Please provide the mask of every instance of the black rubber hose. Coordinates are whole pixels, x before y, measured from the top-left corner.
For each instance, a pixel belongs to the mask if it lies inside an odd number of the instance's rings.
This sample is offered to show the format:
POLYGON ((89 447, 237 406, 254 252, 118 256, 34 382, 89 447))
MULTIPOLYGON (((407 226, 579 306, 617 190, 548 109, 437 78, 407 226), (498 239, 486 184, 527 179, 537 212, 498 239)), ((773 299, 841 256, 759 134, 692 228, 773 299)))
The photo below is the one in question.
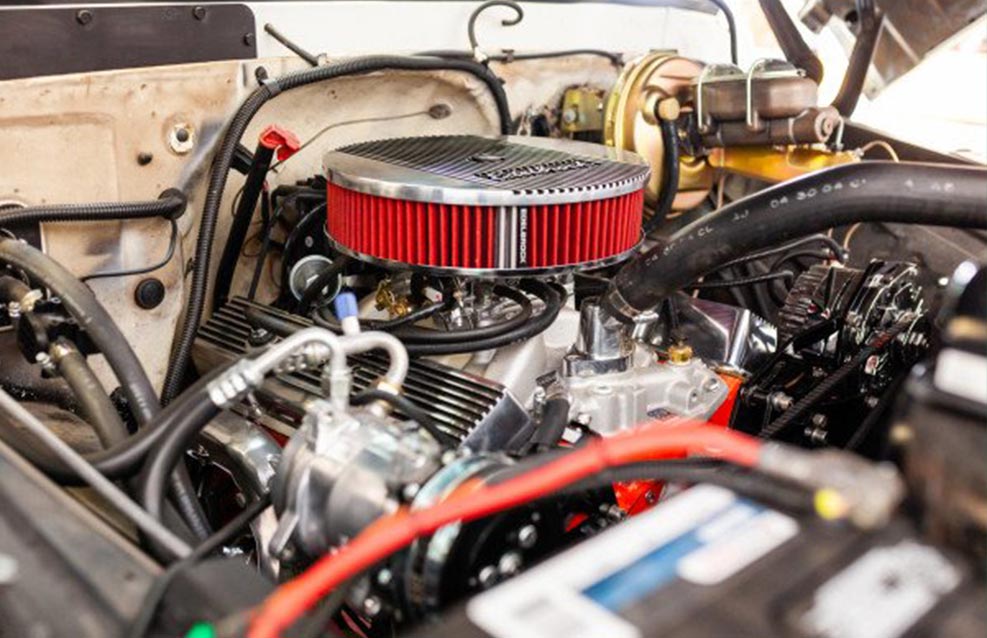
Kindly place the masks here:
POLYGON ((561 439, 569 422, 570 403, 565 397, 552 397, 547 399, 543 405, 539 421, 535 426, 530 442, 538 452, 556 447, 561 439))
POLYGON ((239 259, 260 198, 263 194, 265 182, 276 150, 266 144, 258 143, 238 201, 234 215, 220 259, 214 284, 213 299, 213 307, 219 307, 227 298, 232 285, 239 259))
POLYGON ((658 195, 653 214, 644 224, 644 233, 649 234, 658 228, 666 219, 671 212, 674 201, 678 192, 678 185, 680 173, 680 164, 677 126, 674 120, 661 119, 659 125, 664 148, 664 157, 662 161, 662 171, 661 190, 658 195))
POLYGON ((459 442, 457 438, 441 430, 426 411, 417 406, 404 396, 395 394, 378 389, 371 388, 350 397, 350 404, 361 406, 377 401, 383 401, 415 422, 423 429, 431 435, 434 440, 442 446, 451 447, 457 446, 459 442))
POLYGON ((58 356, 53 358, 59 373, 71 389, 77 401, 83 417, 93 429, 105 449, 128 438, 128 433, 115 407, 98 379, 78 349, 62 337, 56 341, 58 356))
POLYGON ((270 506, 270 493, 265 493, 262 497, 248 505, 235 517, 195 548, 185 557, 173 563, 154 580, 145 594, 139 611, 127 630, 126 638, 145 638, 151 627, 160 604, 176 576, 180 573, 237 538, 251 522, 270 506))
MULTIPOLYGON (((411 349, 418 344, 464 344, 474 340, 495 338, 515 331, 528 322, 533 312, 533 307, 530 300, 521 290, 499 284, 492 289, 495 295, 513 300, 520 308, 519 312, 510 318, 491 325, 459 330, 442 330, 404 325, 403 317, 393 320, 380 322, 371 320, 361 322, 366 329, 387 331, 400 339, 411 349)), ((336 332, 341 332, 341 327, 335 319, 321 314, 320 319, 322 325, 336 332)))
POLYGON ((824 71, 823 64, 802 38, 795 24, 780 0, 760 0, 761 8, 774 35, 787 60, 805 71, 807 76, 818 84, 822 80, 824 71))
POLYGON ((512 127, 511 115, 505 91, 499 79, 484 66, 471 61, 391 56, 376 56, 355 59, 305 70, 267 81, 247 97, 231 120, 213 159, 197 240, 193 263, 192 276, 185 315, 174 346, 162 394, 163 403, 167 403, 177 395, 182 386, 198 329, 205 308, 211 257, 219 211, 229 172, 239 142, 251 121, 264 104, 280 93, 311 84, 337 78, 387 70, 428 71, 433 70, 448 70, 469 73, 482 81, 493 96, 500 120, 501 134, 510 134, 512 127))
POLYGON ((731 261, 722 266, 726 268, 755 261, 779 254, 782 254, 803 246, 815 243, 822 243, 826 245, 833 254, 834 258, 842 262, 847 259, 847 251, 834 239, 825 234, 820 233, 811 235, 785 244, 762 251, 756 252, 731 261))
MULTIPOLYGON (((540 298, 544 303, 544 309, 535 318, 512 330, 495 336, 479 339, 456 340, 446 343, 407 343, 406 348, 410 356, 434 356, 478 352, 503 347, 525 339, 529 339, 542 333, 552 324, 564 305, 564 295, 553 286, 537 280, 529 280, 520 284, 520 288, 540 298)), ((316 324, 331 330, 338 331, 338 325, 315 314, 313 318, 316 324)), ((455 331, 449 334, 456 335, 460 333, 455 331)))
POLYGON ((31 290, 29 286, 15 277, 8 275, 0 276, 0 303, 7 304, 11 302, 15 302, 19 303, 31 290))
MULTIPOLYGON (((533 312, 532 302, 521 290, 503 285, 498 285, 493 288, 494 295, 512 300, 520 307, 519 312, 510 318, 487 326, 482 326, 461 330, 450 330, 446 331, 420 327, 399 327, 390 331, 401 340, 410 344, 459 344, 473 340, 488 339, 498 337, 518 329, 528 322, 533 312)), ((374 329, 380 329, 378 325, 371 322, 368 327, 374 329)))
POLYGON ((606 307, 615 317, 627 319, 657 307, 669 295, 746 254, 831 228, 861 222, 902 223, 987 229, 987 172, 984 168, 920 163, 865 162, 834 167, 777 185, 732 203, 688 225, 622 267, 615 277, 605 298, 606 307))
POLYGON ((838 93, 831 104, 845 118, 849 118, 855 110, 863 89, 866 77, 876 51, 885 16, 878 11, 873 0, 858 0, 857 7, 860 28, 838 93))
MULTIPOLYGON (((125 440, 109 449, 85 455, 86 460, 105 476, 114 480, 120 480, 132 478, 139 472, 145 459, 167 432, 171 422, 170 408, 166 408, 153 422, 125 440)), ((0 428, 0 438, 52 479, 62 485, 71 486, 85 485, 77 476, 56 458, 45 450, 33 444, 31 439, 16 428, 0 428)), ((205 384, 220 374, 226 367, 219 367, 211 371, 196 383, 205 384)))
POLYGON ((721 281, 706 281, 694 283, 687 288, 695 290, 701 290, 718 289, 743 286, 748 286, 765 283, 781 279, 789 283, 794 279, 794 274, 790 271, 780 271, 721 281))
POLYGON ((796 250, 784 254, 777 258, 769 267, 769 271, 775 271, 788 262, 792 262, 798 266, 798 260, 805 259, 811 259, 815 261, 825 261, 830 257, 829 253, 825 251, 813 250, 796 250))
POLYGON ((346 255, 340 255, 331 261, 329 265, 317 275, 315 279, 306 286, 297 305, 296 310, 299 314, 305 314, 319 296, 322 290, 328 286, 332 281, 338 278, 341 274, 354 260, 346 255))
POLYGON ((23 242, 7 238, 0 238, 0 261, 23 271, 32 279, 51 291, 58 298, 104 356, 119 382, 136 420, 141 424, 149 423, 159 411, 159 404, 153 388, 141 364, 113 319, 95 297, 91 290, 59 264, 40 251, 23 242))
POLYGON ((208 385, 197 383, 183 393, 180 398, 168 407, 163 415, 163 421, 167 421, 161 438, 146 460, 140 478, 139 485, 140 501, 149 513, 160 520, 163 512, 165 496, 170 478, 185 451, 197 435, 221 411, 209 398, 208 385))
POLYGON ((408 344, 408 353, 417 356, 434 356, 448 354, 478 352, 502 347, 537 336, 546 330, 555 320, 564 305, 564 295, 553 286, 537 280, 532 280, 521 283, 520 287, 543 301, 544 307, 538 316, 513 330, 496 336, 460 342, 444 343, 408 344))
POLYGON ((420 307, 404 315, 387 320, 378 322, 373 322, 373 330, 389 331, 399 327, 408 325, 428 318, 432 316, 448 306, 448 303, 443 301, 431 303, 420 307))
POLYGON ((643 461, 607 469, 597 475, 564 489, 562 493, 569 494, 583 492, 594 489, 605 488, 614 484, 645 480, 675 483, 708 484, 722 486, 750 497, 796 512, 814 511, 814 493, 802 487, 757 472, 708 459, 664 459, 643 461))
POLYGON ((47 205, 8 209, 0 214, 0 226, 16 225, 30 223, 77 222, 93 222, 161 217, 172 219, 176 219, 184 213, 187 202, 185 196, 176 190, 169 190, 164 192, 160 198, 155 200, 113 203, 103 203, 47 205))
MULTIPOLYGON (((60 265, 42 252, 23 242, 3 237, 0 241, 0 261, 23 271, 58 297, 64 306, 104 356, 117 379, 135 418, 140 425, 149 425, 160 412, 160 405, 145 371, 117 325, 95 297, 91 290, 60 265)), ((208 534, 209 529, 185 475, 177 474, 172 481, 173 493, 176 506, 187 519, 191 529, 199 536, 208 534)))

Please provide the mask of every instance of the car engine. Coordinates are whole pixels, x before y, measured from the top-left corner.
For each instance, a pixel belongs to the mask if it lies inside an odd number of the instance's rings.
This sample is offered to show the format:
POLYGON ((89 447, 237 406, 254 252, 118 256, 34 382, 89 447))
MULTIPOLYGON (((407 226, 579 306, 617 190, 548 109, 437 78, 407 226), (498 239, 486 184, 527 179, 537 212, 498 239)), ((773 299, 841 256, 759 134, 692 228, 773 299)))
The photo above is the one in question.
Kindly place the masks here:
POLYGON ((478 46, 476 24, 519 28, 528 5, 492 0, 463 6, 471 50, 349 56, 313 54, 273 26, 301 4, 322 20, 336 9, 315 3, 147 6, 2 10, 24 34, 87 32, 76 61, 23 60, 0 76, 0 127, 10 144, 0 185, 0 503, 0 634, 13 636, 358 637, 796 636, 833 638, 984 635, 987 470, 982 455, 987 405, 987 167, 890 138, 852 120, 880 30, 898 15, 874 2, 806 4, 806 25, 844 19, 856 39, 838 96, 821 100, 822 67, 779 0, 762 0, 757 7, 779 43, 779 55, 739 65, 734 17, 725 2, 673 3, 663 20, 706 20, 710 61, 650 39, 642 50, 499 51, 478 46), (293 51, 291 58, 258 52, 261 37, 293 51), (183 59, 161 43, 195 41, 183 59))

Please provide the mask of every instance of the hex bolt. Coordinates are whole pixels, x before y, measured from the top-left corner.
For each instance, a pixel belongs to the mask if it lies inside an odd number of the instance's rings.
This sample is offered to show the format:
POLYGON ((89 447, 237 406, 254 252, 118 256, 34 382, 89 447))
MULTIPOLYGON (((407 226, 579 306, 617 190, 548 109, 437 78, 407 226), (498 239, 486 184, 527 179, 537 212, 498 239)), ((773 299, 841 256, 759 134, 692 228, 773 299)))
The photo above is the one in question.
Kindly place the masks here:
POLYGON ((489 588, 496 582, 497 570, 494 566, 489 565, 482 568, 479 573, 478 578, 480 586, 484 588, 489 588))
POLYGON ((376 579, 379 586, 385 587, 389 586, 393 580, 393 574, 390 570, 385 568, 379 571, 376 579))
POLYGON ((185 154, 191 151, 195 144, 194 131, 190 124, 181 122, 174 125, 171 130, 169 136, 169 145, 172 151, 179 154, 185 154))
POLYGON ((513 576, 519 572, 524 561, 518 552, 507 552, 498 560, 498 572, 503 576, 513 576))
POLYGON ((94 16, 92 11, 89 9, 80 9, 76 14, 76 20, 79 24, 84 26, 90 24, 92 21, 94 16))
POLYGON ((526 549, 530 549, 537 543, 538 537, 537 528, 533 525, 524 525, 518 532, 518 543, 521 548, 526 549))
POLYGON ((402 495, 403 499, 407 502, 411 502, 417 495, 421 488, 417 483, 408 483, 402 490, 402 495))
POLYGON ((205 7, 201 6, 195 6, 192 11, 193 15, 195 19, 200 21, 205 19, 207 12, 205 7))
POLYGON ((370 617, 375 617, 381 612, 382 608, 381 602, 377 597, 371 596, 364 600, 363 605, 363 612, 370 617))
POLYGON ((782 392, 775 392, 770 395, 769 402, 772 408, 781 411, 785 411, 790 408, 794 401, 792 397, 782 392))

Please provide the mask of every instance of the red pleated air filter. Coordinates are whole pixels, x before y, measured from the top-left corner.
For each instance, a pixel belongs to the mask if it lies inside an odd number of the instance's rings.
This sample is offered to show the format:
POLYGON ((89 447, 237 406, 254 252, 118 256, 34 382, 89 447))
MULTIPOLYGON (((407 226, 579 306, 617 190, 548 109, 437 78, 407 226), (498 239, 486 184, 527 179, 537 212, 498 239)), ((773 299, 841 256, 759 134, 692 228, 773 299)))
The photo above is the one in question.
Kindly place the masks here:
POLYGON ((569 141, 521 137, 489 138, 470 136, 447 136, 382 140, 349 146, 328 154, 327 234, 336 248, 355 257, 397 267, 414 267, 474 274, 532 274, 613 262, 635 248, 640 239, 644 186, 648 177, 648 165, 638 156, 599 145, 569 141))

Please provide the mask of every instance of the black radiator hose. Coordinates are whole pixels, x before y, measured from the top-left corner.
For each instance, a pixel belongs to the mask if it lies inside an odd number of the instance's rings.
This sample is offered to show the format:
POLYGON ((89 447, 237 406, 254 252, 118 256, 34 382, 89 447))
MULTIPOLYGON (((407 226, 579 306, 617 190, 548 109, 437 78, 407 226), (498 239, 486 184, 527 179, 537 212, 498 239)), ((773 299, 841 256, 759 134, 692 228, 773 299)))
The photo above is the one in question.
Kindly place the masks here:
POLYGON ((141 364, 113 319, 96 298, 92 291, 62 266, 42 252, 23 242, 8 238, 0 238, 0 262, 24 271, 33 280, 48 289, 59 298, 66 309, 105 357, 116 377, 138 423, 145 424, 151 421, 159 410, 159 404, 153 388, 141 364))
MULTIPOLYGON (((63 305, 103 355, 117 379, 136 421, 142 425, 149 425, 160 412, 160 405, 152 385, 141 364, 114 320, 98 301, 92 291, 62 266, 47 255, 26 243, 10 238, 0 238, 0 262, 24 271, 31 279, 47 288, 60 299, 63 305)), ((191 490, 191 486, 184 475, 176 474, 171 483, 176 504, 198 535, 208 534, 208 526, 191 490)), ((114 446, 99 459, 117 459, 114 446)), ((131 459, 131 446, 126 446, 127 460, 131 459)), ((50 464, 56 469, 68 469, 60 464, 50 464)), ((127 445, 134 437, 119 444, 127 445)), ((71 472, 66 478, 73 478, 71 472)))
POLYGON ((186 198, 179 190, 169 189, 156 200, 110 203, 65 204, 47 205, 4 209, 0 214, 0 227, 30 223, 75 222, 93 222, 150 218, 159 217, 176 219, 184 213, 187 202, 186 198))
POLYGON ((80 412, 93 429, 105 449, 128 438, 128 433, 115 407, 95 374, 80 351, 66 339, 60 337, 52 351, 56 356, 52 357, 60 375, 71 389, 78 403, 80 412))
MULTIPOLYGON (((139 473, 146 459, 158 446, 168 433, 174 419, 171 405, 150 424, 140 429, 123 441, 107 449, 84 455, 86 460, 106 477, 115 480, 130 479, 139 473)), ((74 472, 46 449, 34 444, 33 439, 16 428, 0 428, 0 438, 49 477, 60 484, 70 486, 86 485, 74 472)), ((207 383, 226 370, 226 366, 220 366, 206 373, 197 383, 207 383)))
POLYGON ((987 229, 987 169, 935 164, 874 161, 833 167, 767 189, 732 203, 695 221, 626 264, 616 275, 605 298, 606 307, 613 316, 626 321, 655 308, 667 297, 733 260, 753 252, 831 228, 861 222, 903 223, 987 229))
POLYGON ((387 70, 428 71, 433 70, 448 70, 469 73, 481 80, 491 92, 498 112, 502 134, 511 133, 512 123, 505 91, 499 79, 488 69, 474 61, 394 56, 372 56, 311 68, 266 81, 246 98, 229 123, 212 162, 195 251, 190 288, 185 315, 174 346, 162 393, 162 400, 165 404, 176 396, 181 388, 190 359, 192 348, 205 306, 211 257, 219 211, 228 176, 239 142, 251 121, 265 103, 282 92, 319 82, 337 78, 387 70))

